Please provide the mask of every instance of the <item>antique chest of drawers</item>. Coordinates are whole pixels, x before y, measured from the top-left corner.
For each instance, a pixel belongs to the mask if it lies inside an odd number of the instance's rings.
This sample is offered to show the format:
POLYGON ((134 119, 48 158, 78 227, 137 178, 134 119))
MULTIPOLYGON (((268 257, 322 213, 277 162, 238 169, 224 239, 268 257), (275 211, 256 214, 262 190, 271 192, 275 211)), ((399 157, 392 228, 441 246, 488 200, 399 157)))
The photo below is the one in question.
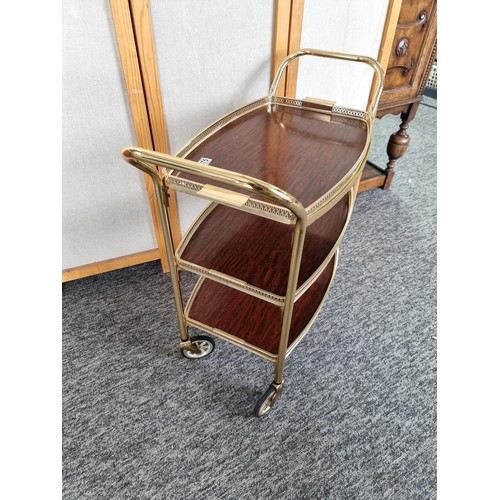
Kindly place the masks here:
POLYGON ((399 16, 386 72, 383 91, 379 103, 377 117, 380 118, 388 114, 401 114, 401 122, 399 130, 390 136, 387 148, 389 161, 385 169, 378 166, 368 161, 365 167, 359 189, 361 191, 380 187, 388 189, 393 179, 396 161, 406 153, 410 140, 408 133, 409 122, 413 119, 422 100, 426 85, 432 65, 436 58, 437 42, 437 0, 403 0, 399 16))

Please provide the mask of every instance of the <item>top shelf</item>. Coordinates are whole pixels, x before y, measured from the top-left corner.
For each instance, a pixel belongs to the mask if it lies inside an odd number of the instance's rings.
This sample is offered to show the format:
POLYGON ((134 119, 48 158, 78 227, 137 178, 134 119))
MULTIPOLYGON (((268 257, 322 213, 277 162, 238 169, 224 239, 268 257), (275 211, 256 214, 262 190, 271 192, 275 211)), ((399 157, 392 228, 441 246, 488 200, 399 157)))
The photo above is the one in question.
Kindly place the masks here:
MULTIPOLYGON (((266 97, 231 113, 204 130, 176 155, 197 162, 208 162, 214 166, 263 180, 280 188, 294 196, 306 209, 308 216, 312 216, 320 211, 322 207, 335 201, 337 195, 345 194, 345 190, 362 167, 369 144, 369 125, 368 116, 365 112, 334 106, 328 109, 314 107, 310 102, 276 97, 266 97)), ((290 211, 267 202, 263 197, 255 196, 240 209, 251 212, 264 212, 263 216, 289 223, 293 221, 293 214, 285 214, 290 211)), ((193 174, 177 174, 168 177, 167 183, 175 189, 196 195, 205 184, 205 180, 193 174)), ((228 186, 214 182, 210 185, 223 188, 228 186)))

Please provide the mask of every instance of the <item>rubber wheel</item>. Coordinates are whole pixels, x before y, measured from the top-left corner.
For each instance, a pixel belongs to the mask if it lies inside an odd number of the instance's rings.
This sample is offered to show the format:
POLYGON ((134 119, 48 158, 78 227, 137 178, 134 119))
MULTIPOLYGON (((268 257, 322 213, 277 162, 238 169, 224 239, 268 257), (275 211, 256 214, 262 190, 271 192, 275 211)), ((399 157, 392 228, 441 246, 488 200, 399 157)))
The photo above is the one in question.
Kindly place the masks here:
POLYGON ((210 336, 200 335, 191 337, 191 343, 194 344, 201 349, 201 353, 197 354, 185 349, 180 349, 183 356, 189 359, 199 359, 204 358, 210 355, 213 351, 215 347, 215 342, 210 336))
POLYGON ((273 399, 276 393, 276 389, 274 386, 270 386, 262 396, 258 400, 254 410, 254 416, 259 418, 263 417, 268 414, 269 411, 272 407, 274 403, 273 399))

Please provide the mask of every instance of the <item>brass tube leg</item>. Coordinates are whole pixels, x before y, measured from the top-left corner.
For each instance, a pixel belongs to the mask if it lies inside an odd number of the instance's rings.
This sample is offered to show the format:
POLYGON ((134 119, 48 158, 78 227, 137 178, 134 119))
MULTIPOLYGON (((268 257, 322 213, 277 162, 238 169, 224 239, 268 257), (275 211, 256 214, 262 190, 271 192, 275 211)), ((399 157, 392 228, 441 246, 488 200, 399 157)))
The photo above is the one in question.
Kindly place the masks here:
POLYGON ((161 224, 166 246, 167 256, 174 297, 174 301, 179 324, 181 342, 189 342, 189 336, 187 326, 185 320, 183 303, 178 270, 176 261, 172 235, 167 210, 167 195, 159 180, 153 178, 154 182, 156 199, 157 199, 161 224))
POLYGON ((283 383, 283 376, 286 352, 288 347, 288 341, 293 311, 296 290, 306 230, 304 221, 298 219, 295 226, 292 251, 285 303, 282 315, 282 324, 277 361, 275 367, 275 376, 273 384, 278 389, 283 383))

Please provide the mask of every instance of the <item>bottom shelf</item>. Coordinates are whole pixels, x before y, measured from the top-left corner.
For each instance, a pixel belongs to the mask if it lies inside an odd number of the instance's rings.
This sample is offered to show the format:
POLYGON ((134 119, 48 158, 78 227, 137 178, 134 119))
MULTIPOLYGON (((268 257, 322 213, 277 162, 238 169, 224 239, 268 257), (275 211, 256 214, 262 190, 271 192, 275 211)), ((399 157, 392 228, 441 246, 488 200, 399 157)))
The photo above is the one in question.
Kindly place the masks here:
MULTIPOLYGON (((188 324, 223 337, 267 358, 275 358, 278 352, 281 330, 281 322, 282 308, 271 303, 205 278, 201 278, 186 309, 186 313, 188 324)), ((300 340, 299 337, 309 329, 320 310, 326 298, 336 270, 338 251, 317 280, 295 303, 288 343, 288 353, 295 346, 294 342, 300 340)))
POLYGON ((377 188, 383 188, 385 185, 387 177, 385 170, 371 162, 367 161, 364 168, 358 190, 360 192, 377 188))

